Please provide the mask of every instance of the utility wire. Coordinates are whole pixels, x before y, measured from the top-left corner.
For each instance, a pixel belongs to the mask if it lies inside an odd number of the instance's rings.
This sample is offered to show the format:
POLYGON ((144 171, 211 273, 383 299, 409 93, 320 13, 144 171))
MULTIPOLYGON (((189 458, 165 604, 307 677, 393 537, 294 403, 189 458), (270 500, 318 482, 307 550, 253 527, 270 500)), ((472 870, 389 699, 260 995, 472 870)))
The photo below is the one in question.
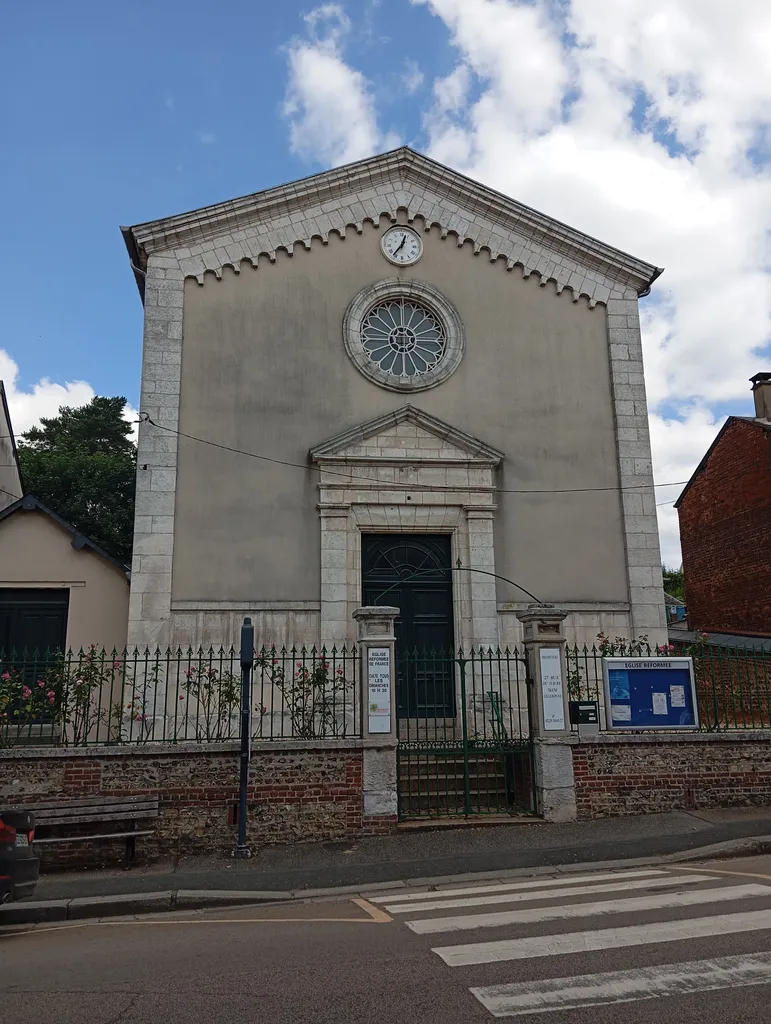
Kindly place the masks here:
MULTIPOLYGON (((308 471, 321 472, 321 468, 276 458, 243 450, 189 434, 155 422, 148 414, 141 414, 144 418, 136 422, 147 422, 157 428, 187 439, 219 449, 270 463, 308 471)), ((496 487, 492 489, 499 493, 531 494, 550 493, 603 492, 623 490, 617 486, 570 488, 517 489, 496 487)), ((348 483, 360 482, 364 484, 373 484, 372 478, 344 474, 325 469, 329 475, 339 477, 348 483)), ((381 490, 416 490, 417 484, 388 483, 382 483, 381 490)), ((421 490, 441 490, 454 489, 449 485, 444 487, 437 485, 420 485, 421 490)), ((679 486, 686 484, 688 480, 652 485, 656 487, 679 486)), ((626 490, 636 488, 647 488, 648 485, 634 485, 626 490)))
POLYGON ((523 592, 540 606, 543 602, 523 586, 504 576, 489 571, 463 566, 459 558, 456 566, 440 567, 434 567, 415 571, 410 575, 398 580, 377 596, 374 600, 376 604, 387 594, 393 590, 414 579, 429 574, 434 574, 438 572, 472 572, 487 575, 512 585, 523 592))

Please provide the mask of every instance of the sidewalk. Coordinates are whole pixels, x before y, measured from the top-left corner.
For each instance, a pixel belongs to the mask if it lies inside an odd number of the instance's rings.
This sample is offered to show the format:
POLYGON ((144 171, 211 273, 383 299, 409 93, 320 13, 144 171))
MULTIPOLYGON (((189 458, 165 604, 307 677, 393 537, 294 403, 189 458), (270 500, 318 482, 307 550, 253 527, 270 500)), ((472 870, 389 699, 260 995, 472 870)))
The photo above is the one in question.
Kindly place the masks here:
MULTIPOLYGON (((344 886, 370 886, 469 873, 508 871, 643 858, 651 859, 702 850, 713 856, 710 846, 755 837, 766 837, 771 847, 771 807, 693 812, 676 811, 665 814, 558 824, 530 820, 492 825, 482 823, 453 828, 419 829, 401 826, 397 834, 360 840, 264 847, 248 861, 234 861, 225 856, 198 857, 126 871, 116 870, 42 875, 34 897, 35 902, 139 894, 154 894, 193 890, 236 894, 240 891, 280 899, 306 890, 344 886)), ((737 845, 726 853, 743 849, 737 845)))

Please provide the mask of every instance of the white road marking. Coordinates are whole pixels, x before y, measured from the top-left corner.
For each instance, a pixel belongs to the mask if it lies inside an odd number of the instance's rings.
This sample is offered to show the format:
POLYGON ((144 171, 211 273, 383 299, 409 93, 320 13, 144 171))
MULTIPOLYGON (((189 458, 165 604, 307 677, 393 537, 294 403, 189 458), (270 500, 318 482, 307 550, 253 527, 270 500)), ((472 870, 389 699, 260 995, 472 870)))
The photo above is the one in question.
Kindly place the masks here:
MULTIPOLYGON (((621 880, 665 875, 667 873, 659 869, 648 869, 622 872, 617 872, 578 874, 566 877, 554 878, 545 877, 523 882, 500 883, 423 892, 402 896, 400 902, 412 902, 442 897, 459 896, 508 891, 566 887, 590 880, 598 881, 621 880)), ((391 892, 384 895, 366 897, 371 902, 384 904, 394 900, 398 894, 391 892)))
POLYGON ((589 1007, 771 983, 771 952, 637 969, 470 989, 471 993, 496 1017, 514 1016, 589 1007))
POLYGON ((669 893, 615 900, 538 908, 474 915, 420 919, 404 922, 408 928, 418 934, 432 934, 520 924, 627 913, 634 913, 738 900, 754 897, 771 897, 771 887, 757 884, 742 885, 675 893, 669 893))
POLYGON ((771 930, 771 910, 758 911, 632 926, 517 939, 433 948, 434 952, 450 966, 456 966, 561 955, 598 950, 646 945, 738 933, 771 930))
POLYGON ((531 902, 549 900, 571 896, 591 895, 622 890, 635 890, 687 885, 708 881, 715 881, 714 877, 709 875, 688 874, 688 875, 666 875, 651 879, 644 879, 628 881, 624 879, 614 882, 592 885, 577 886, 557 892, 550 890, 535 890, 456 899, 437 899, 433 901, 426 901, 417 906, 412 903, 402 903, 386 904, 385 909, 392 914, 421 912, 518 902, 531 902))

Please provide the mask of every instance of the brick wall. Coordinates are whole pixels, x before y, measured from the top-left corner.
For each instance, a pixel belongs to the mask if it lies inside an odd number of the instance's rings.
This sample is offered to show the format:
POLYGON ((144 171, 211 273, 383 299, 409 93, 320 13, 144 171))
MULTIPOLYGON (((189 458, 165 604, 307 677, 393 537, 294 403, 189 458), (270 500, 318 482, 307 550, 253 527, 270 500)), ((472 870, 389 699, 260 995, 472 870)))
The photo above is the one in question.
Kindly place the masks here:
MULTIPOLYGON (((228 819, 238 795, 238 754, 233 744, 205 747, 104 748, 92 751, 0 751, 0 804, 33 808, 35 803, 57 797, 70 800, 81 796, 159 794, 160 817, 153 823, 154 838, 137 840, 138 857, 144 860, 193 853, 229 852, 234 845, 236 828, 228 819)), ((254 749, 250 770, 248 840, 252 846, 337 839, 388 832, 395 824, 395 819, 363 817, 362 776, 362 749, 347 746, 275 750, 275 743, 270 750, 254 749)), ((42 847, 44 867, 114 863, 124 854, 121 842, 42 847)))
POLYGON ((578 816, 584 819, 662 812, 672 810, 761 805, 771 804, 771 732, 759 732, 735 735, 651 736, 616 736, 573 746, 573 758, 578 816))
POLYGON ((735 419, 729 422, 704 468, 695 479, 678 508, 689 625, 697 630, 756 633, 771 633, 771 575, 768 570, 771 559, 771 432, 751 422, 735 419))

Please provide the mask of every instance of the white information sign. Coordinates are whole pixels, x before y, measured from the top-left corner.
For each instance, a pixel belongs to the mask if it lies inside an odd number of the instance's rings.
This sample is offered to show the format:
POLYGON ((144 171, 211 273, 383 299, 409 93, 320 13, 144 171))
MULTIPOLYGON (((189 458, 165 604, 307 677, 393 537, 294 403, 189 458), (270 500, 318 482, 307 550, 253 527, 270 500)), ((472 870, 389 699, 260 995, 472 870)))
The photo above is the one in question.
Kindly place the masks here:
POLYGON ((391 670, 390 647, 369 647, 367 659, 368 683, 368 729, 370 733, 391 733, 391 670))
POLYGON ((631 705, 616 704, 612 706, 612 717, 614 721, 619 721, 631 722, 631 705))
POLYGON ((670 699, 671 707, 684 708, 686 707, 685 691, 685 685, 672 685, 670 688, 670 699))
POLYGON ((666 693, 653 692, 652 695, 652 709, 654 715, 668 715, 668 710, 667 697, 666 693))
POLYGON ((544 730, 549 731, 563 731, 565 727, 565 716, 560 651, 556 648, 540 648, 541 683, 544 730))

